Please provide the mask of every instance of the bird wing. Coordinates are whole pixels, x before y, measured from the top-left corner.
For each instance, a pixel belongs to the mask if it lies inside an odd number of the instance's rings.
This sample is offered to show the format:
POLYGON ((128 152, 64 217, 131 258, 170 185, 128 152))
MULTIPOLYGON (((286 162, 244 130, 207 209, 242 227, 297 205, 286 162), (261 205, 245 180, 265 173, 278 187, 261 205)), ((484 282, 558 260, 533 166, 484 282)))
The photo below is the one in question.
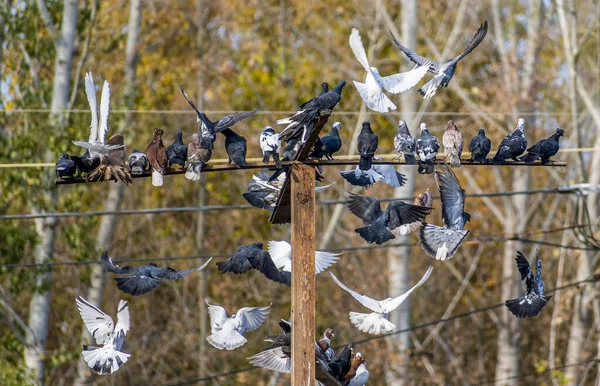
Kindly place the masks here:
POLYGON ((431 208, 422 206, 407 204, 401 201, 392 201, 385 210, 388 212, 389 218, 387 225, 388 229, 394 230, 402 225, 409 224, 414 222, 423 221, 427 215, 431 213, 431 208))
MULTIPOLYGON (((462 189, 456 176, 449 166, 443 166, 436 169, 435 175, 437 184, 440 192, 442 204, 442 213, 444 224, 449 228, 455 229, 456 224, 463 225, 463 217, 465 201, 465 191, 462 189)), ((462 225, 457 228, 462 230, 462 225)))
POLYGON ((332 253, 320 251, 316 251, 315 253, 316 275, 322 272, 329 267, 337 262, 341 253, 332 253))
POLYGON ((455 230, 430 224, 424 223, 423 224, 419 231, 419 240, 423 249, 428 255, 437 260, 446 260, 451 259, 456 252, 458 248, 469 233, 469 230, 455 230))
POLYGON ((292 252, 292 248, 290 244, 286 241, 268 241, 268 251, 270 255, 273 262, 277 268, 282 269, 286 271, 291 271, 292 252))
POLYGON ((130 315, 128 306, 127 301, 121 300, 119 302, 117 316, 117 323, 114 330, 115 336, 120 337, 121 340, 124 335, 126 335, 130 328, 130 315))
POLYGON ((397 108, 395 104, 384 94, 378 84, 374 82, 369 84, 367 83, 361 83, 353 80, 353 82, 361 98, 368 107, 373 110, 382 113, 386 113, 397 108))
POLYGON ((359 31, 355 28, 353 28, 350 36, 349 41, 350 47, 354 55, 359 62, 367 72, 371 72, 368 60, 361 38, 359 31))
POLYGON ((213 332, 221 330, 228 318, 226 311, 222 306, 218 305, 213 305, 209 304, 205 298, 205 302, 208 307, 209 316, 211 320, 211 328, 213 332))
MULTIPOLYGON (((521 276, 521 280, 525 280, 527 289, 527 293, 531 292, 533 288, 535 283, 533 273, 530 265, 523 253, 517 250, 517 256, 515 259, 519 272, 521 276)), ((537 259, 536 262, 537 264, 537 259)))
POLYGON ((424 77, 428 70, 428 66, 417 66, 411 70, 403 73, 399 73, 381 78, 381 81, 384 89, 385 89, 389 92, 396 94, 401 93, 413 87, 424 77))
POLYGON ((162 280, 174 280, 182 278, 192 273, 200 271, 208 265, 212 259, 211 257, 201 266, 196 268, 192 268, 187 270, 175 270, 170 268, 166 268, 160 271, 155 277, 162 280))
POLYGON ((284 284, 291 287, 291 273, 286 271, 280 271, 275 265, 270 255, 267 251, 262 251, 261 256, 262 264, 259 268, 259 270, 264 276, 273 281, 284 284))
POLYGON ((122 268, 115 264, 114 263, 111 257, 110 258, 105 250, 101 255, 101 261, 104 266, 109 272, 121 275, 133 274, 137 271, 137 267, 127 266, 122 268))
MULTIPOLYGON (((216 133, 212 132, 214 125, 206 116, 205 114, 199 111, 195 105, 191 100, 188 95, 183 86, 180 87, 182 93, 184 97, 196 113, 197 114, 197 118, 198 120, 203 122, 209 132, 208 134, 212 136, 216 135, 214 134, 216 133)), ((203 136, 205 136, 205 133, 202 133, 203 136)))
POLYGON ((220 119, 216 122, 215 128, 215 132, 220 132, 236 124, 242 120, 246 118, 255 114, 258 110, 253 110, 248 112, 240 112, 225 116, 220 119))
POLYGON ((250 363, 255 366, 260 367, 274 371, 290 374, 291 372, 291 358, 285 347, 278 347, 280 346, 262 351, 248 358, 250 363))
POLYGON ((439 63, 431 59, 421 56, 415 52, 406 47, 399 43, 391 31, 390 31, 394 44, 414 63, 420 66, 423 66, 427 68, 429 72, 436 73, 439 71, 439 63))
POLYGON ((139 276, 135 275, 130 277, 122 278, 114 278, 117 283, 117 288, 126 293, 135 296, 143 295, 155 289, 161 284, 161 280, 152 277, 144 276, 139 276))
POLYGON ((111 317, 95 306, 90 303, 85 299, 80 296, 76 299, 76 303, 82 318, 86 327, 92 336, 94 337, 97 344, 104 344, 108 342, 108 338, 112 333, 114 329, 114 323, 111 317))
POLYGON ((377 215, 381 212, 380 203, 377 199, 370 197, 364 196, 351 192, 349 192, 350 199, 347 205, 348 209, 356 216, 363 220, 366 226, 371 223, 378 217, 377 215))
POLYGON ((238 310, 236 314, 236 322, 237 320, 240 327, 239 332, 243 334, 243 333, 247 331, 251 331, 255 330, 260 327, 266 318, 269 313, 268 309, 271 305, 264 307, 244 307, 238 310))
POLYGON ((422 285, 427 281, 430 276, 434 267, 430 266, 426 272, 417 284, 416 284, 405 293, 390 300, 384 303, 383 313, 390 313, 403 303, 414 290, 422 285))
POLYGON ((389 185, 393 187, 399 187, 403 186, 406 180, 402 174, 396 171, 394 165, 390 165, 374 164, 371 169, 382 176, 381 182, 389 185))
POLYGON ((91 112, 91 121, 89 143, 95 142, 98 137, 98 127, 97 104, 97 100, 95 87, 92 74, 91 72, 86 73, 84 82, 85 86, 85 90, 88 102, 91 112))
POLYGON ((384 313, 381 300, 380 302, 364 295, 362 295, 352 290, 346 286, 330 271, 331 278, 332 277, 336 284, 346 291, 360 303, 367 308, 375 312, 380 313, 384 313))
POLYGON ((466 47, 463 53, 454 58, 449 65, 451 65, 457 62, 463 58, 475 49, 484 39, 487 33, 488 29, 487 19, 479 28, 478 30, 466 47))
POLYGON ((103 144, 105 144, 105 140, 106 134, 108 130, 108 116, 109 112, 110 92, 110 87, 108 81, 105 80, 103 86, 101 97, 100 108, 100 114, 98 135, 97 140, 103 144))

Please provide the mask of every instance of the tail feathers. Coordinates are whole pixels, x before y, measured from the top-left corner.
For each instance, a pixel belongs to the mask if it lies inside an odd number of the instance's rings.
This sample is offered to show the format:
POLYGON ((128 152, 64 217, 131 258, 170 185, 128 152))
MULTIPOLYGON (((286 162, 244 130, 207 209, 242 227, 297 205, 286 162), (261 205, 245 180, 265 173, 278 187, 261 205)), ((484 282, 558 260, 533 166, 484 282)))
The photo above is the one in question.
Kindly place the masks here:
POLYGON ((115 372, 126 363, 130 355, 113 349, 112 348, 88 346, 84 345, 82 355, 84 360, 93 371, 100 375, 111 374, 115 372))
POLYGON ((376 90, 370 90, 368 86, 364 83, 353 81, 356 88, 365 104, 371 109, 378 112, 382 113, 386 113, 397 108, 393 102, 379 89, 378 92, 372 93, 376 90))
POLYGON ((538 155, 533 153, 528 153, 519 159, 522 160, 520 161, 527 163, 531 163, 535 162, 538 158, 538 155))
POLYGON ((218 332, 210 335, 206 337, 206 340, 213 346, 218 349, 222 349, 233 350, 243 345, 248 341, 240 334, 236 330, 230 333, 226 333, 222 330, 218 332))
POLYGON ((358 169, 340 172, 340 175, 353 186, 368 187, 372 185, 383 178, 380 174, 371 169, 367 170, 362 170, 358 169))
POLYGON ((504 163, 504 159, 502 158, 498 158, 497 155, 495 155, 492 160, 492 164, 497 165, 503 164, 504 163))
POLYGON ((530 293, 516 299, 506 300, 505 303, 510 312, 519 318, 531 318, 537 316, 543 308, 551 298, 553 296, 540 296, 534 293, 530 293))
POLYGON ((434 170, 435 170, 434 165, 433 163, 419 161, 418 164, 418 173, 421 174, 433 174, 434 170))
POLYGON ((472 154, 472 158, 475 162, 482 163, 486 163, 487 161, 485 155, 473 152, 472 154))
POLYGON ((404 153, 404 156, 406 164, 412 165, 416 165, 417 163, 417 162, 414 156, 411 154, 404 153))
POLYGON ((461 161, 460 157, 456 154, 452 153, 451 155, 450 153, 450 166, 453 168, 460 168, 461 166, 461 161))
POLYGON ((364 313, 350 312, 349 316, 351 323, 355 325, 359 330, 371 334, 381 334, 392 331, 394 330, 396 326, 385 318, 382 314, 376 313, 370 313, 368 314, 364 313))
POLYGON ((355 229, 355 232, 360 234, 361 237, 369 243, 375 243, 380 245, 390 240, 395 238, 394 234, 384 227, 379 227, 374 224, 361 228, 355 229))
POLYGON ((152 175, 152 185, 158 187, 163 186, 163 175, 159 172, 155 170, 153 170, 152 175))
POLYGON ((202 164, 203 163, 193 163, 188 165, 188 167, 185 174, 185 178, 188 180, 193 181, 199 181, 201 176, 202 164))
POLYGON ((438 260, 447 260, 451 259, 470 231, 468 230, 455 230, 430 224, 424 223, 419 232, 419 240, 424 251, 430 256, 438 260))

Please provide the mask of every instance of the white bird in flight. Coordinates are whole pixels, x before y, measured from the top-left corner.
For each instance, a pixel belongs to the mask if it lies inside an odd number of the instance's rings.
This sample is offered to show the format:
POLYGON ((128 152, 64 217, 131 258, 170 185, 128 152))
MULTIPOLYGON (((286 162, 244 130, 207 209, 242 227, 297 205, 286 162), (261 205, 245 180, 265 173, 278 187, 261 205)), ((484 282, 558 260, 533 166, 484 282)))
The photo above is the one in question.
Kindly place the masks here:
POLYGON ((227 317, 226 311, 221 305, 210 305, 206 299, 205 301, 208 307, 209 314, 211 321, 211 335, 207 336, 206 340, 216 348, 221 349, 233 350, 245 344, 248 340, 242 335, 246 332, 258 329, 263 323, 269 312, 268 309, 270 305, 266 307, 243 307, 229 317, 227 317))
MULTIPOLYGON (((268 251, 276 267, 281 270, 289 272, 292 272, 292 246, 286 241, 269 241, 268 246, 268 251)), ((319 274, 337 262, 341 253, 332 253, 319 251, 315 251, 315 262, 316 274, 319 274)))

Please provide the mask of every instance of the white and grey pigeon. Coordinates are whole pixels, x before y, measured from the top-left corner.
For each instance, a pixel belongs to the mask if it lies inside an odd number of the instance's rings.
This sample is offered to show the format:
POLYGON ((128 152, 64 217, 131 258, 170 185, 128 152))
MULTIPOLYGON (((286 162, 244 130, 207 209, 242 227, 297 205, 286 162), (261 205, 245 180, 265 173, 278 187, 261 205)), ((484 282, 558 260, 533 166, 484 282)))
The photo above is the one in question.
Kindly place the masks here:
POLYGON ((330 274, 336 284, 346 291, 360 303, 374 312, 369 314, 365 313, 349 312, 350 321, 361 331, 372 334, 380 334, 394 330, 396 326, 388 320, 389 314, 402 304, 414 290, 424 284, 428 279, 434 267, 430 266, 419 282, 405 293, 394 298, 389 298, 382 300, 376 300, 364 295, 358 293, 345 286, 331 271, 330 274))
MULTIPOLYGON (((292 246, 286 241, 268 241, 268 251, 276 267, 283 271, 292 272, 292 246)), ((341 253, 332 253, 320 251, 315 251, 315 262, 316 274, 319 274, 337 262, 341 253)))
POLYGON ((138 149, 134 149, 132 153, 128 156, 128 164, 132 175, 142 175, 148 167, 148 160, 146 154, 142 153, 138 149))
POLYGON ((349 39, 349 43, 355 57, 367 72, 365 83, 354 81, 353 82, 362 99, 369 108, 377 112, 386 113, 397 108, 393 102, 383 93, 383 89, 394 94, 403 92, 413 87, 424 77, 428 70, 427 66, 417 66, 413 69, 404 73, 399 73, 384 77, 381 76, 376 68, 369 65, 369 62, 358 30, 353 28, 349 39))
POLYGON ((545 287, 541 277, 542 273, 542 264, 536 249, 536 272, 534 277, 530 264, 521 251, 517 251, 516 263, 522 280, 526 280, 526 294, 521 297, 516 299, 506 300, 505 303, 510 312, 519 318, 531 318, 537 316, 543 308, 553 296, 544 296, 544 291, 545 287))
POLYGON ((83 350, 82 354, 85 361, 92 370, 99 374, 112 374, 125 364, 131 355, 121 351, 125 335, 126 335, 130 328, 130 316, 127 302, 123 300, 119 301, 116 326, 111 317, 79 295, 76 301, 77 306, 86 327, 95 340, 96 344, 103 345, 99 347, 83 345, 83 350))
POLYGON ((517 125, 514 131, 504 137, 500 144, 496 153, 492 160, 492 164, 502 164, 507 159, 513 159, 514 161, 518 161, 517 157, 524 153, 527 148, 527 141, 524 132, 524 124, 525 122, 523 118, 519 118, 517 125))
POLYGON ((420 136, 416 142, 416 150, 418 157, 418 172, 421 174, 432 174, 434 170, 434 161, 440 148, 440 143, 438 139, 430 133, 425 123, 421 123, 420 130, 420 136))
POLYGON ((228 317, 225 309, 219 305, 212 305, 205 299, 208 309, 211 322, 211 334, 205 338, 211 345, 218 349, 222 349, 233 350, 245 344, 248 340, 242 335, 246 332, 253 331, 260 327, 269 313, 268 309, 271 305, 264 307, 244 307, 240 309, 235 313, 228 317))
POLYGON ((91 112, 91 118, 90 135, 87 142, 81 141, 71 141, 76 145, 88 149, 90 158, 101 157, 108 154, 109 150, 121 149, 125 145, 106 145, 105 141, 108 128, 108 122, 110 95, 110 87, 108 81, 104 81, 101 97, 100 110, 100 118, 98 121, 97 110, 97 102, 96 93, 92 72, 86 73, 84 82, 85 86, 85 90, 91 112))
POLYGON ((279 152, 281 148, 281 141, 278 134, 274 130, 271 126, 266 126, 265 130, 260 134, 260 145, 263 155, 263 162, 265 163, 269 162, 269 158, 272 157, 275 163, 277 168, 281 168, 279 157, 279 152))
POLYGON ((414 156, 416 143, 414 139, 411 134, 405 121, 400 119, 398 126, 396 135, 394 139, 394 147, 398 154, 398 160, 403 154, 406 164, 416 165, 417 162, 414 156))

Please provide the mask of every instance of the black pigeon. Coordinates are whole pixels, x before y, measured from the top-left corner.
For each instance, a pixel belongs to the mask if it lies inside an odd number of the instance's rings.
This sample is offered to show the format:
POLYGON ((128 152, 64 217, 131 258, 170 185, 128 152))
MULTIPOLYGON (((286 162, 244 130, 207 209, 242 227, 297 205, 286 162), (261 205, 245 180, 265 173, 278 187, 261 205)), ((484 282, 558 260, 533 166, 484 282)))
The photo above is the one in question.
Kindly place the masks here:
POLYGON ((392 34, 393 41, 396 45, 411 61, 419 66, 426 66, 429 72, 433 73, 434 77, 422 87, 418 90, 425 99, 431 98, 436 92, 439 86, 447 87, 453 76, 456 70, 457 63, 475 49, 484 39, 488 30, 488 24, 486 20, 480 27, 463 52, 453 59, 445 61, 441 63, 435 61, 421 56, 399 43, 392 34))
POLYGON ((217 262, 217 267, 221 273, 231 272, 235 274, 243 274, 251 269, 255 269, 261 272, 264 276, 273 281, 291 286, 291 272, 281 271, 275 266, 269 253, 262 249, 263 243, 257 242, 252 244, 240 246, 231 258, 221 262, 217 262))
POLYGON ((425 217, 431 213, 431 208, 415 205, 405 203, 401 201, 393 201, 389 203, 385 211, 381 211, 380 201, 374 198, 360 195, 355 193, 349 192, 350 201, 347 205, 348 209, 356 216, 363 220, 365 227, 359 228, 355 230, 364 239, 369 243, 374 243, 381 244, 394 238, 400 234, 400 226, 419 221, 424 221, 425 217))
POLYGON ((394 139, 394 147, 398 154, 398 160, 403 154, 406 164, 416 165, 417 162, 414 156, 415 150, 415 140, 411 135, 406 123, 404 120, 400 120, 398 126, 396 135, 394 139))
POLYGON ((453 171, 447 165, 436 171, 436 181, 441 196, 444 227, 441 227, 424 222, 419 232, 419 238, 422 247, 426 253, 437 260, 444 260, 452 258, 458 248, 470 231, 463 229, 467 221, 470 221, 471 216, 464 209, 466 195, 453 171))
POLYGON ((485 131, 482 127, 479 131, 477 136, 473 137, 471 141, 469 146, 469 150, 471 154, 471 159, 476 162, 481 163, 487 163, 487 156, 491 149, 491 141, 486 135, 485 131))
POLYGON ((100 164, 101 160, 100 157, 90 157, 89 149, 81 156, 72 156, 71 158, 75 163, 78 170, 80 174, 83 173, 89 173, 96 169, 100 164))
POLYGON ((132 175, 142 175, 148 166, 148 160, 145 154, 136 149, 135 148, 128 158, 128 165, 132 175))
POLYGON ((101 261, 105 268, 110 272, 119 275, 130 275, 132 276, 115 278, 118 288, 125 293, 135 296, 143 295, 151 291, 160 285, 164 280, 174 280, 182 278, 192 273, 197 272, 205 268, 212 259, 212 257, 200 267, 181 271, 176 270, 169 267, 161 268, 152 263, 147 265, 138 267, 126 266, 122 268, 117 265, 113 262, 112 258, 108 256, 107 252, 103 252, 101 256, 101 261))
POLYGON ((225 147, 229 158, 228 165, 232 162, 239 167, 243 167, 247 166, 246 159, 246 150, 247 152, 246 139, 242 136, 241 136, 236 133, 231 129, 228 128, 220 132, 226 137, 225 142, 225 147))
MULTIPOLYGON (((406 177, 395 169, 394 165, 384 164, 373 164, 370 169, 365 171, 361 170, 357 164, 356 169, 340 172, 340 175, 348 182, 352 185, 367 188, 367 189, 375 183, 380 181, 393 187, 403 187, 406 181, 406 177)), ((379 159, 378 157, 374 157, 374 159, 379 159)))
POLYGON ((279 324, 283 331, 283 334, 268 336, 264 341, 273 343, 270 346, 258 353, 248 358, 250 363, 256 366, 283 373, 291 374, 291 324, 287 321, 282 319, 279 324))
POLYGON ((56 163, 55 170, 58 178, 64 178, 66 177, 71 178, 75 176, 77 169, 75 162, 70 158, 67 153, 61 155, 56 163))
POLYGON ((551 137, 542 140, 538 142, 527 150, 528 153, 522 157, 520 160, 527 163, 532 163, 540 157, 542 164, 548 164, 550 161, 550 157, 556 155, 559 149, 559 141, 560 137, 564 135, 564 131, 558 127, 555 132, 551 137))
POLYGON ((421 123, 420 130, 420 136, 416 142, 416 150, 419 160, 418 172, 421 174, 432 174, 434 171, 434 161, 440 148, 440 143, 438 139, 430 133, 425 123, 421 123))
POLYGON ((270 178, 266 170, 262 170, 253 176, 248 186, 247 192, 242 195, 251 205, 260 209, 266 209, 270 211, 273 211, 276 205, 280 191, 285 181, 286 175, 281 173, 277 178, 273 179, 270 178))
POLYGON ((519 117, 517 126, 513 132, 504 137, 500 144, 496 153, 492 160, 492 164, 502 164, 507 159, 513 159, 514 161, 518 161, 518 157, 527 149, 527 141, 524 134, 524 119, 520 118, 519 117))
POLYGON ((378 137, 372 130, 369 122, 363 122, 361 132, 358 137, 358 153, 360 157, 359 164, 360 170, 367 170, 371 169, 372 161, 373 157, 378 146, 378 137))
POLYGON ((521 251, 517 251, 516 263, 521 276, 521 280, 525 280, 527 289, 526 294, 521 297, 516 299, 506 300, 505 303, 510 312, 519 318, 531 318, 537 316, 552 296, 544 296, 544 283, 541 278, 542 272, 542 264, 536 249, 536 274, 534 276, 529 263, 521 251))
POLYGON ((285 124, 289 125, 279 134, 281 139, 288 142, 293 139, 299 139, 301 144, 306 142, 318 119, 322 110, 332 110, 340 100, 342 90, 346 83, 343 79, 337 84, 333 90, 322 93, 318 96, 302 104, 296 114, 290 117, 278 120, 277 124, 285 124))
POLYGON ((173 164, 180 165, 183 170, 187 157, 188 148, 184 143, 182 137, 182 131, 177 131, 175 140, 172 144, 167 147, 167 152, 169 164, 169 168, 173 164))
MULTIPOLYGON (((322 90, 320 94, 321 96, 329 91, 329 84, 326 82, 322 82, 321 85, 322 90)), ((301 107, 303 107, 302 105, 301 107)))
POLYGON ((337 379, 341 381, 351 368, 351 362, 353 357, 352 348, 352 344, 347 344, 341 352, 336 356, 332 362, 328 364, 331 374, 337 379))
POLYGON ((317 141, 314 146, 314 150, 309 154, 309 157, 320 159, 324 157, 330 160, 333 160, 333 154, 337 153, 341 149, 342 145, 342 141, 339 135, 339 131, 342 127, 341 122, 335 122, 329 134, 324 136, 317 141))

